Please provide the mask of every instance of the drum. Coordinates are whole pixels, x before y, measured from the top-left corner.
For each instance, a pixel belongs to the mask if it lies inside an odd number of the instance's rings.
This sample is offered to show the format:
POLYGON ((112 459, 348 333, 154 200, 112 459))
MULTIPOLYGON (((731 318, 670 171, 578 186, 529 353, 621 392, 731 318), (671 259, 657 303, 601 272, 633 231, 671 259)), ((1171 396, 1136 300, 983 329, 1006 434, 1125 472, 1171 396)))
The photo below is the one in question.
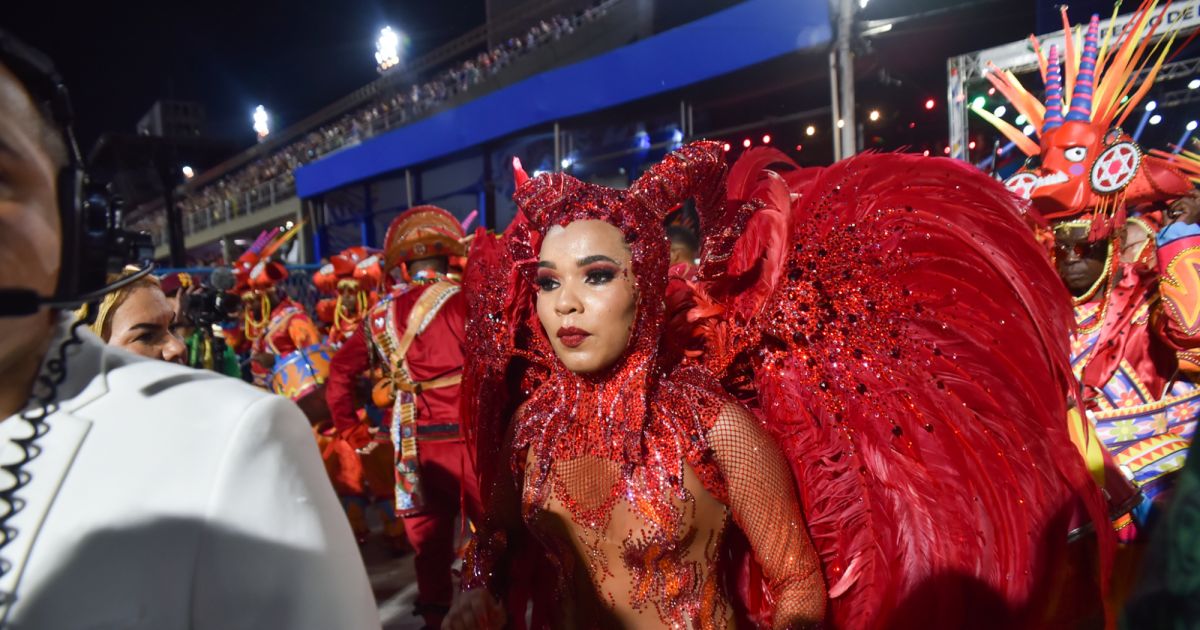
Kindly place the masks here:
POLYGON ((328 379, 331 356, 328 348, 320 344, 315 344, 277 359, 270 380, 270 386, 273 392, 297 402, 316 391, 328 379))

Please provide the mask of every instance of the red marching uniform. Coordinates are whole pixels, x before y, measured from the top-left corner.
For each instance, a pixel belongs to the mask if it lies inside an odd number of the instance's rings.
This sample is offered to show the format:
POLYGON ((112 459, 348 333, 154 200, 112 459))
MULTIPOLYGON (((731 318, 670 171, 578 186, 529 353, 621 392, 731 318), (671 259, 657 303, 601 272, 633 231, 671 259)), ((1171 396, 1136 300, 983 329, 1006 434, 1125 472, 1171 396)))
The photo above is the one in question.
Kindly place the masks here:
MULTIPOLYGON (((356 539, 363 544, 370 532, 367 519, 367 511, 374 507, 382 512, 385 535, 394 551, 400 551, 408 548, 403 523, 394 513, 394 457, 387 432, 371 428, 371 417, 365 408, 356 408, 353 396, 360 380, 342 375, 338 382, 348 388, 349 396, 346 400, 356 421, 353 425, 344 421, 340 430, 332 419, 318 424, 314 430, 329 476, 346 512, 356 539)), ((380 254, 365 247, 355 246, 331 257, 330 262, 313 276, 314 285, 324 294, 335 296, 319 301, 316 308, 317 318, 328 327, 328 346, 335 350, 360 331, 366 314, 380 300, 377 290, 385 283, 380 254)))
MULTIPOLYGON (((283 357, 298 350, 320 343, 321 336, 303 306, 287 297, 283 297, 271 311, 268 321, 261 335, 251 342, 252 353, 263 353, 283 357)), ((256 384, 266 385, 272 370, 253 361, 252 368, 256 384)))
MULTIPOLYGON (((460 429, 459 386, 464 360, 463 347, 466 304, 458 283, 439 273, 421 272, 409 284, 398 286, 369 312, 360 332, 349 337, 334 356, 327 388, 327 399, 338 435, 360 450, 372 441, 371 433, 355 412, 355 386, 360 376, 379 370, 374 399, 391 407, 384 422, 395 452, 395 487, 396 511, 403 519, 408 538, 414 549, 419 592, 416 613, 424 616, 427 626, 438 628, 454 594, 449 567, 455 558, 454 533, 462 512, 477 521, 481 510, 474 470, 460 429)), ((385 256, 388 269, 415 259, 461 255, 462 231, 454 217, 444 210, 424 205, 400 214, 388 230, 385 256)))

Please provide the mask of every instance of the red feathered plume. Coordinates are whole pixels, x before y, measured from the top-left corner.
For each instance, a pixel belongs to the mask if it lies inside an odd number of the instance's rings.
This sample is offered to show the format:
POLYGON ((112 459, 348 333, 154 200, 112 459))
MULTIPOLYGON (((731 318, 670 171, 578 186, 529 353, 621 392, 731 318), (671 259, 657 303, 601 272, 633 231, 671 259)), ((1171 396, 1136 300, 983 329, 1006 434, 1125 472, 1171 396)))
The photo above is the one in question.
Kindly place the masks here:
POLYGON ((725 210, 702 217, 708 243, 692 316, 709 344, 702 360, 729 382, 749 361, 753 368, 753 393, 764 423, 793 462, 810 533, 823 561, 832 603, 830 625, 843 628, 960 627, 978 624, 982 610, 999 628, 1048 625, 1049 597, 1063 610, 1094 593, 1087 584, 1059 582, 1071 518, 1085 508, 1095 522, 1106 523, 1104 504, 1066 430, 1067 394, 1076 387, 1068 365, 1067 335, 1073 323, 1069 299, 1028 228, 1013 197, 988 177, 955 161, 899 155, 865 155, 822 170, 777 176, 761 168, 785 161, 759 150, 731 169, 725 210), (794 205, 778 186, 791 175, 799 184, 794 205))

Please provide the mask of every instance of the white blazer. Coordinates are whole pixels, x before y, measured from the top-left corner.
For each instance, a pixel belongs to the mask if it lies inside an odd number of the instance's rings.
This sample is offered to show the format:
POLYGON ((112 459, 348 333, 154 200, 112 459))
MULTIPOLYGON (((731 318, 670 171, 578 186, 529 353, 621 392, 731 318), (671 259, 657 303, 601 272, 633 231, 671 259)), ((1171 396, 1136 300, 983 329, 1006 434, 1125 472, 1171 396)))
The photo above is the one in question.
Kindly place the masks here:
MULTIPOLYGON (((381 627, 360 554, 325 473, 306 419, 291 402, 225 376, 146 359, 106 346, 87 330, 79 330, 84 343, 69 350, 65 381, 58 389, 58 409, 47 419, 48 431, 35 442, 41 453, 21 468, 30 474, 28 483, 16 492, 21 507, 8 522, 16 536, 0 550, 0 618, 3 629, 298 629, 331 630, 381 627)), ((11 440, 30 435, 33 426, 19 414, 0 421, 0 464, 20 460, 21 449, 11 440)), ((47 358, 55 356, 66 331, 63 324, 47 358)), ((12 481, 0 470, 0 489, 12 481)))

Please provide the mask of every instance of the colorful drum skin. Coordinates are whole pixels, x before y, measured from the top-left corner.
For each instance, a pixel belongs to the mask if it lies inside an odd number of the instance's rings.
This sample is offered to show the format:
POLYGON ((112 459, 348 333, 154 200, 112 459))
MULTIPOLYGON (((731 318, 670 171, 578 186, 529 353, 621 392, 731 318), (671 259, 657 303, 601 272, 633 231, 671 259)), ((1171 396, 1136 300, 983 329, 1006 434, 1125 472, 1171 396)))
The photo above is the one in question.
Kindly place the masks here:
POLYGON ((324 384, 328 376, 331 357, 329 349, 321 344, 314 344, 279 358, 276 363, 270 378, 270 388, 275 393, 287 397, 294 401, 298 401, 313 392, 320 386, 324 384))

